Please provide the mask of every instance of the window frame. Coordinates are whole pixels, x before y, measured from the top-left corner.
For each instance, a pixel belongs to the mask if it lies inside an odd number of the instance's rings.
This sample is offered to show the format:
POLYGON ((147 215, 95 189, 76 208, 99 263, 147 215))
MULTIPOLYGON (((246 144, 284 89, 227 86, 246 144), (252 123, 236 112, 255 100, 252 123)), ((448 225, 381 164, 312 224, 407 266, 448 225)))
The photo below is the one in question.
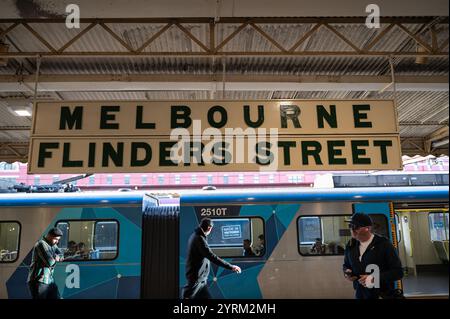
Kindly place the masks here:
MULTIPOLYGON (((95 241, 95 238, 95 227, 98 221, 99 222, 107 222, 109 221, 116 222, 118 227, 117 228, 117 252, 114 258, 110 259, 70 259, 66 261, 65 259, 61 262, 89 262, 96 261, 100 262, 107 261, 112 261, 116 260, 119 256, 120 252, 120 222, 116 219, 109 218, 105 219, 98 218, 94 219, 64 219, 56 221, 55 226, 56 228, 59 223, 63 223, 64 222, 69 224, 68 235, 68 242, 70 238, 70 222, 94 222, 94 232, 93 237, 95 241)), ((92 245, 95 250, 95 242, 92 245)))
MULTIPOLYGON (((445 214, 449 214, 449 211, 441 210, 443 211, 436 211, 428 212, 427 216, 428 224, 429 238, 430 242, 439 241, 443 241, 441 240, 434 240, 431 238, 430 219, 430 215, 433 214, 443 214, 444 230, 444 234, 446 238, 445 237, 444 241, 448 241, 450 236, 448 236, 446 231, 445 230, 445 220, 446 222, 445 214)), ((447 229, 449 229, 449 234, 450 232, 449 226, 447 223, 447 229)))
POLYGON ((15 223, 19 225, 18 241, 17 246, 17 255, 15 259, 11 261, 1 261, 0 259, 0 264, 11 264, 17 262, 19 258, 20 252, 21 237, 22 231, 22 223, 21 225, 20 221, 14 220, 0 220, 0 223, 15 223))
MULTIPOLYGON (((217 255, 221 258, 228 258, 248 260, 262 259, 266 257, 267 253, 267 243, 266 228, 266 224, 264 219, 260 216, 253 216, 255 215, 247 216, 242 216, 238 215, 240 216, 230 216, 218 218, 211 217, 212 220, 220 220, 244 218, 252 219, 252 218, 256 219, 260 219, 262 221, 265 249, 264 254, 259 256, 253 256, 249 257, 243 256, 220 256, 216 253, 215 254, 217 255)), ((212 251, 213 250, 221 249, 221 247, 211 247, 208 242, 208 245, 212 251)), ((233 247, 229 247, 226 249, 233 249, 233 247)))

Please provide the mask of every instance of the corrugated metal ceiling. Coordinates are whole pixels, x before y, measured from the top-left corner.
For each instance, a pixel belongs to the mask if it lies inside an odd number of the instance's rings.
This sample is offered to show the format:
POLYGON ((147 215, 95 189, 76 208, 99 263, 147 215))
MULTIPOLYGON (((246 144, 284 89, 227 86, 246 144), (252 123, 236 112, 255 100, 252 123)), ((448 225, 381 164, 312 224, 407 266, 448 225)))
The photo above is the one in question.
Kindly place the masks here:
MULTIPOLYGON (((41 69, 42 74, 162 74, 209 74, 221 72, 224 60, 227 74, 259 75, 263 74, 284 75, 389 75, 389 64, 386 58, 380 57, 243 57, 212 58, 200 57, 124 57, 46 58, 42 60, 41 69)), ((186 100, 215 98, 236 99, 290 99, 327 98, 331 99, 393 98, 392 92, 352 91, 323 91, 319 92, 279 91, 222 91, 126 91, 121 92, 69 92, 49 93, 41 97, 45 98, 71 100, 132 100, 181 99, 186 100)), ((398 112, 400 122, 437 122, 448 123, 448 91, 403 92, 398 92, 398 112)), ((430 57, 425 64, 416 64, 414 58, 398 58, 394 61, 396 75, 448 75, 449 57, 430 57)), ((106 31, 97 25, 67 49, 68 52, 79 51, 123 51, 127 50, 106 31)), ((167 30, 144 51, 165 51, 198 52, 203 50, 177 27, 173 26, 167 30)), ((279 51, 276 47, 253 28, 247 27, 223 47, 223 51, 279 51)), ((166 24, 106 24, 134 49, 143 45, 150 37, 158 32, 166 24)), ((351 47, 323 25, 316 33, 300 45, 296 50, 319 51, 352 51, 351 47)), ((261 29, 274 38, 285 48, 289 48, 312 28, 313 24, 257 24, 261 29)), ((29 24, 57 50, 88 25, 83 23, 81 30, 70 30, 59 24, 29 24)), ((400 49, 411 52, 416 50, 416 42, 398 28, 394 28, 372 48, 377 51, 392 51, 400 49)), ((375 38, 383 29, 369 29, 361 25, 351 24, 331 24, 342 34, 361 48, 375 38)), ((49 50, 21 25, 11 31, 5 41, 14 43, 9 50, 38 51, 49 50)), ((27 71, 34 72, 34 60, 9 59, 8 64, 0 69, 0 74, 14 74, 27 71), (20 63, 24 63, 25 69, 19 70, 20 63)), ((0 100, 0 126, 30 126, 30 119, 17 117, 11 114, 0 100)), ((401 136, 425 136, 443 126, 426 125, 422 126, 401 126, 401 136)), ((209 42, 209 30, 205 24, 184 24, 182 25, 207 46, 209 42)), ((217 45, 239 27, 239 24, 219 24, 216 41, 217 45)), ((0 135, 0 140, 23 140, 29 138, 26 131, 2 131, 0 135)), ((420 32, 421 25, 404 25, 413 33, 417 33, 425 41, 430 41, 429 32, 420 32)), ((448 37, 448 24, 441 24, 436 27, 443 30, 438 33, 437 41, 440 46, 448 37)), ((0 98, 23 97, 19 94, 2 92, 0 98)), ((4 30, 8 25, 0 24, 4 30)))

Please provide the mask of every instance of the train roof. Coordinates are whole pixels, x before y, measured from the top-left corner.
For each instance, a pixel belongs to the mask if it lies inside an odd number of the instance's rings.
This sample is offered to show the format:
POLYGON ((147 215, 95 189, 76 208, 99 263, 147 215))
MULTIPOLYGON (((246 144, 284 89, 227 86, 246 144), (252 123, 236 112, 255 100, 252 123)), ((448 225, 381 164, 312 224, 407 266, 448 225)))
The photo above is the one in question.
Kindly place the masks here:
MULTIPOLYGON (((253 189, 201 190, 179 190, 172 193, 178 193, 180 197, 171 201, 168 196, 163 196, 166 203, 175 204, 180 200, 182 204, 216 204, 239 203, 289 202, 322 201, 392 201, 396 202, 403 201, 448 201, 449 190, 448 186, 425 186, 421 187, 399 187, 341 188, 337 189, 325 188, 269 188, 257 190, 253 189)), ((148 191, 119 192, 115 191, 104 191, 100 192, 62 193, 36 193, 0 194, 0 207, 13 206, 32 206, 103 205, 107 204, 114 205, 141 205, 146 194, 152 193, 148 191)), ((153 192, 152 195, 158 196, 169 193, 165 190, 164 193, 153 192)))
POLYGON ((253 203, 276 202, 297 202, 342 201, 425 201, 432 200, 447 201, 449 192, 448 186, 430 186, 428 187, 392 187, 388 188, 384 187, 376 188, 374 187, 366 188, 304 188, 293 190, 252 190, 247 192, 237 191, 209 191, 211 196, 205 196, 205 193, 189 193, 181 196, 181 204, 193 204, 200 203, 204 204, 221 203, 253 203))

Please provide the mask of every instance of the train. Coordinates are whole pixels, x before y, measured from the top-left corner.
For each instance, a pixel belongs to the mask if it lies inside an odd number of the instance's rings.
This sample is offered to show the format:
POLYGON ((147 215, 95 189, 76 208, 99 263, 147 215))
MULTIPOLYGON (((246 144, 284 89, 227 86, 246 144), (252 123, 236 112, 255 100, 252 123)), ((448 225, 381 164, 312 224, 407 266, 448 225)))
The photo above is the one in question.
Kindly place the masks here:
MULTIPOLYGON (((0 298, 31 298, 26 283, 34 243, 53 227, 59 227, 63 233, 59 246, 64 252, 65 260, 56 264, 54 278, 63 299, 136 299, 180 298, 180 292, 185 283, 185 267, 188 239, 202 218, 208 217, 214 220, 215 226, 208 239, 211 249, 218 255, 243 269, 241 275, 213 265, 210 274, 209 289, 214 299, 277 299, 354 298, 354 289, 342 275, 343 250, 350 237, 347 222, 353 213, 360 212, 370 214, 374 222, 373 231, 388 238, 398 250, 405 268, 419 266, 410 253, 402 248, 411 232, 405 232, 404 213, 411 219, 417 214, 413 210, 428 211, 419 222, 427 222, 421 228, 440 235, 426 243, 434 256, 425 262, 441 264, 448 267, 448 185, 429 186, 314 188, 219 189, 187 190, 161 193, 133 191, 129 192, 96 192, 36 194, 0 194, 0 298), (257 253, 247 257, 243 252, 243 240, 249 240, 257 253), (435 241, 442 242, 443 253, 436 250, 435 241), (310 248, 320 240, 321 251, 310 248), (430 214, 439 212, 443 217, 433 216, 430 228, 430 214), (447 246, 447 256, 445 259, 445 241, 447 246)), ((400 281, 395 284, 402 290, 404 284, 400 281)), ((415 250, 422 244, 415 242, 415 250)))

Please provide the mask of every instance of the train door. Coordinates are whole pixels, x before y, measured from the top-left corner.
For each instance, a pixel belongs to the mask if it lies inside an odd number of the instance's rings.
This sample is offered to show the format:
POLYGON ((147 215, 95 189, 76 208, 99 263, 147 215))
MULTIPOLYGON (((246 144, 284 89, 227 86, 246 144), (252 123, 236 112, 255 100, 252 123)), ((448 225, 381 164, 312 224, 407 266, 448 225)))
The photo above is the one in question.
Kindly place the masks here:
POLYGON ((404 284, 404 289, 405 295, 413 296, 426 295, 448 295, 448 282, 449 278, 448 267, 449 254, 448 245, 448 225, 449 221, 448 212, 448 207, 439 207, 429 204, 428 206, 414 207, 414 205, 410 208, 406 208, 407 205, 399 206, 395 209, 398 218, 400 233, 400 240, 399 242, 400 254, 405 271, 404 284))

